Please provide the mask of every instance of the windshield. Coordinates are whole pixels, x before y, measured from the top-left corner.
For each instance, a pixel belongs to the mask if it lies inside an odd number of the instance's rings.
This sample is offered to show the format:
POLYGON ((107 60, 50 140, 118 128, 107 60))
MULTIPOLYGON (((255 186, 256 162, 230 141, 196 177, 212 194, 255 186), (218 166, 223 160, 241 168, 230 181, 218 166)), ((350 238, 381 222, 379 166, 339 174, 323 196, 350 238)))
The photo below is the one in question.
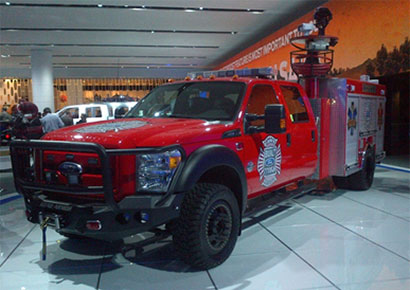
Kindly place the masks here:
POLYGON ((156 88, 136 105, 125 117, 128 118, 142 118, 146 117, 151 118, 190 118, 210 120, 232 120, 240 104, 245 86, 245 83, 235 82, 211 81, 207 82, 199 82, 183 83, 161 86, 156 88))

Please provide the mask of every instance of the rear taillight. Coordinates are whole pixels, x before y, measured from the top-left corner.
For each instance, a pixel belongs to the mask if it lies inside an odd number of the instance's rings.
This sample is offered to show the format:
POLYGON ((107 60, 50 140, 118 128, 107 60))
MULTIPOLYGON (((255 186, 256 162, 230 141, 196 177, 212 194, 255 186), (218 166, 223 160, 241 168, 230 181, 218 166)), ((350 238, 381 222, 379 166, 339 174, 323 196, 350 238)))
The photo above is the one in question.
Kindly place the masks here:
POLYGON ((86 222, 86 228, 90 230, 97 231, 101 230, 102 226, 101 222, 98 220, 91 220, 86 222))

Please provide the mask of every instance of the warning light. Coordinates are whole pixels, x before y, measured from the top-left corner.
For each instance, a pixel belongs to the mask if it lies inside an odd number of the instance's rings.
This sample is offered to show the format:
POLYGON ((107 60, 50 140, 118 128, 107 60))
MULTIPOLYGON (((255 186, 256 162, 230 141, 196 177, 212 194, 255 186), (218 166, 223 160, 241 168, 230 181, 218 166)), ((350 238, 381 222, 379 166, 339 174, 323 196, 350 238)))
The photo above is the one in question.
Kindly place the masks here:
POLYGON ((264 67, 262 68, 256 68, 248 69, 250 68, 231 70, 210 71, 200 72, 192 72, 188 73, 188 77, 194 78, 198 77, 200 75, 206 78, 208 77, 211 79, 215 78, 215 76, 220 77, 232 77, 236 75, 240 77, 253 77, 268 78, 272 77, 273 71, 272 67, 264 67), (213 78, 211 77, 214 76, 213 78))

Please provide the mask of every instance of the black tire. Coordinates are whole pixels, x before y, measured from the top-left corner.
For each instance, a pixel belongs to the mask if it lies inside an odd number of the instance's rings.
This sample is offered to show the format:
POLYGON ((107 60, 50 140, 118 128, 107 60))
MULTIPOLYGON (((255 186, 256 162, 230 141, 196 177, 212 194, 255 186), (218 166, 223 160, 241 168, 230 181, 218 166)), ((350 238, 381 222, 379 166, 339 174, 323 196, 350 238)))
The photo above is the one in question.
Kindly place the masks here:
POLYGON ((356 190, 366 190, 370 188, 373 182, 374 177, 375 165, 375 161, 374 150, 369 150, 366 154, 364 160, 363 168, 359 171, 349 176, 345 177, 333 177, 333 181, 338 188, 356 190))
POLYGON ((230 189, 223 185, 202 183, 195 185, 193 189, 188 192, 184 198, 181 208, 180 218, 173 234, 173 240, 176 248, 184 262, 196 268, 203 270, 209 269, 221 264, 229 257, 234 248, 239 233, 240 223, 240 213, 238 203, 234 195, 230 189))
POLYGON ((349 189, 349 187, 348 180, 349 176, 345 177, 333 176, 332 178, 333 182, 336 186, 337 188, 342 189, 349 189))

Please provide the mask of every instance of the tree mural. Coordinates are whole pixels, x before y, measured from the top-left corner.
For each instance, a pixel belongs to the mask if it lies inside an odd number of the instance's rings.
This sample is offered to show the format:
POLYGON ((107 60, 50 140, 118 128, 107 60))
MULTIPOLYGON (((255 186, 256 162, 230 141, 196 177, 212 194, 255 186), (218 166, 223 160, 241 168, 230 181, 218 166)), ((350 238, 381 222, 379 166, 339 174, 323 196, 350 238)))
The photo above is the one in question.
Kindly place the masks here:
POLYGON ((398 48, 394 46, 393 50, 389 52, 386 48, 384 44, 382 44, 380 49, 376 52, 376 58, 367 60, 362 64, 356 67, 351 69, 347 68, 333 68, 330 74, 333 76, 338 76, 349 77, 353 72, 358 73, 356 72, 360 70, 361 74, 366 74, 371 77, 375 77, 385 75, 391 75, 410 70, 410 42, 407 36, 405 40, 398 48))

